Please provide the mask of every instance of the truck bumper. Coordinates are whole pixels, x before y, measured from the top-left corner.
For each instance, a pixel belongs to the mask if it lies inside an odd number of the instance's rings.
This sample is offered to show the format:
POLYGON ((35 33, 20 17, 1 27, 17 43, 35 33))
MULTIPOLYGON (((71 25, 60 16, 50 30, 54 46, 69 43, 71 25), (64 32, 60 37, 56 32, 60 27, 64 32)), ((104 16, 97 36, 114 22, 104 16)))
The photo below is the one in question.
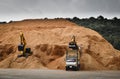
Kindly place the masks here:
POLYGON ((78 70, 78 67, 76 66, 68 65, 70 66, 66 66, 66 70, 78 70))

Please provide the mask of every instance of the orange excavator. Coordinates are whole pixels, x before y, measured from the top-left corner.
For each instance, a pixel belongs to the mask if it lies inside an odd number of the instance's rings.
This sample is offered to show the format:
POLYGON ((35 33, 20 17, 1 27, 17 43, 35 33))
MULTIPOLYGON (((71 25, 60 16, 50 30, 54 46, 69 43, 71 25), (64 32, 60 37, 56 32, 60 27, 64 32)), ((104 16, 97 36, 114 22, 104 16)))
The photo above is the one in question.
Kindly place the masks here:
POLYGON ((32 54, 31 49, 32 48, 26 48, 26 44, 27 44, 24 36, 22 32, 20 32, 20 44, 18 46, 18 51, 20 51, 20 55, 17 56, 20 57, 27 57, 31 55, 32 54))

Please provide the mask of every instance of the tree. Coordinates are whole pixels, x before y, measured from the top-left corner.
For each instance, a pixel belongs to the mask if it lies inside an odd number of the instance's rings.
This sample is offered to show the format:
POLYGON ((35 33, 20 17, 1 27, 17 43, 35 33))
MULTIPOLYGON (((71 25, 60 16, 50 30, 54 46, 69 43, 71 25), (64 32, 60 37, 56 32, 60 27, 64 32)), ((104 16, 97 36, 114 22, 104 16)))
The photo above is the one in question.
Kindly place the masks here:
POLYGON ((104 17, 101 15, 96 18, 99 20, 104 20, 104 17))
POLYGON ((4 22, 0 22, 0 24, 6 24, 7 22, 5 20, 4 22))
POLYGON ((114 17, 113 20, 115 20, 115 21, 119 19, 116 17, 114 17))
POLYGON ((77 21, 80 20, 78 17, 73 17, 73 20, 77 21))

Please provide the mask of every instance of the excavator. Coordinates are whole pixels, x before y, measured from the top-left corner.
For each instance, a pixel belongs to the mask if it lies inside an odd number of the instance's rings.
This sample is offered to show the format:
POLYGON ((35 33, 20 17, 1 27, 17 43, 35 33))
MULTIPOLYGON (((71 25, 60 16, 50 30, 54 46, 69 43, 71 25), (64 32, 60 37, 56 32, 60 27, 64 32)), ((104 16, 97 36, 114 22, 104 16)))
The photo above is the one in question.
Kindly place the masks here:
POLYGON ((32 54, 31 49, 32 48, 26 48, 26 44, 27 44, 23 33, 21 31, 20 33, 20 44, 18 46, 18 51, 20 51, 20 55, 17 56, 20 57, 27 57, 31 55, 32 54))
POLYGON ((69 42, 68 48, 66 52, 66 67, 65 65, 66 71, 69 70, 77 70, 75 71, 80 70, 80 55, 79 48, 76 42, 75 37, 73 34, 71 41, 72 42, 69 42))
POLYGON ((73 34, 71 41, 70 43, 69 41, 69 48, 76 49, 78 49, 77 42, 76 44, 75 36, 73 34))

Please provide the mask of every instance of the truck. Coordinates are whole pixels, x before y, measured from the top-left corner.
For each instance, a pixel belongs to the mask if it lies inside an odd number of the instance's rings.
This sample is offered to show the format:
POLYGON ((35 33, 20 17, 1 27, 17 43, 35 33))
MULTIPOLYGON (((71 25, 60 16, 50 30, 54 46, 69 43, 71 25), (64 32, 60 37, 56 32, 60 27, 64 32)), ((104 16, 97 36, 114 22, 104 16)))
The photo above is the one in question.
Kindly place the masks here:
POLYGON ((66 68, 65 66, 66 71, 69 70, 76 70, 74 71, 80 70, 80 55, 79 48, 75 41, 75 37, 74 36, 72 40, 74 40, 70 42, 68 48, 66 52, 66 68))

